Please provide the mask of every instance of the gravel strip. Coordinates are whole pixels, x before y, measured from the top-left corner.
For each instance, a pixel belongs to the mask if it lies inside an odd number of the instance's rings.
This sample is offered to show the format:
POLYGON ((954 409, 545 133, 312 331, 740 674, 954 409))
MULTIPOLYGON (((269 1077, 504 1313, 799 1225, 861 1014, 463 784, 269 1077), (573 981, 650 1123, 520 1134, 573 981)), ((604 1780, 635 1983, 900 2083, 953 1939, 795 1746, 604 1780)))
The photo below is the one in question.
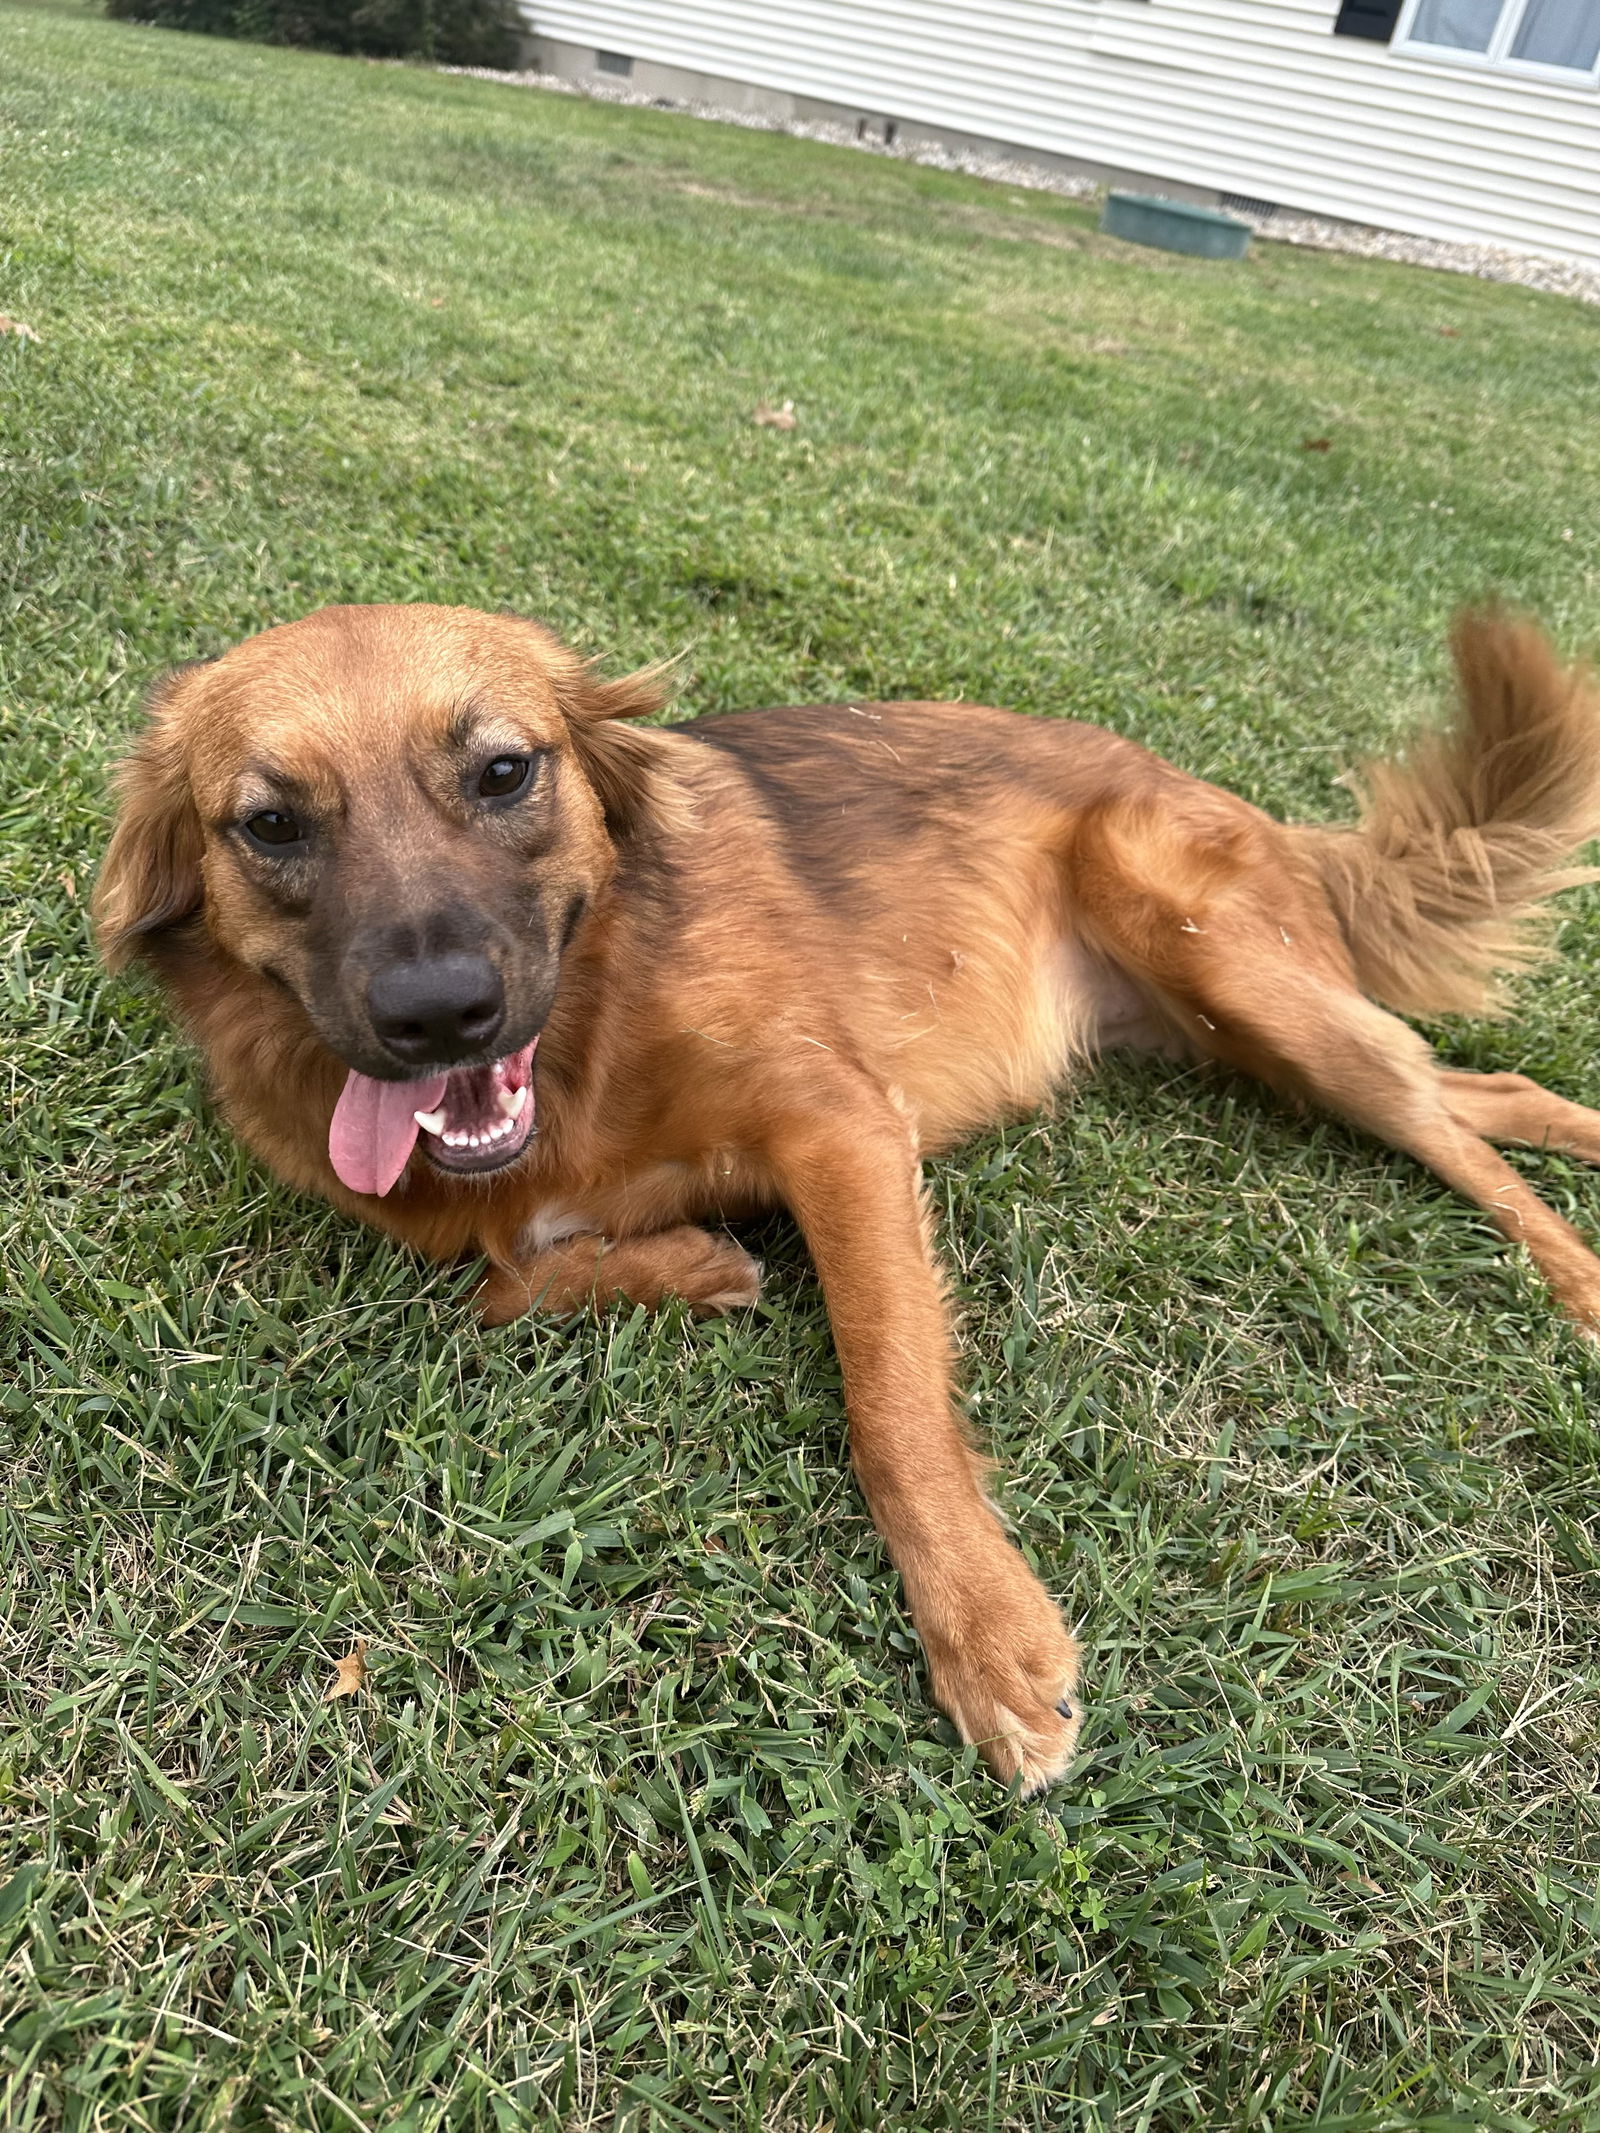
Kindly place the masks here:
POLYGON ((1277 209, 1268 214, 1231 209, 1262 237, 1278 242, 1421 266, 1544 290, 1600 305, 1600 269, 1544 257, 1520 254, 1497 246, 1440 240, 1307 217, 1277 209))
MULTIPOLYGON (((701 101, 653 97, 622 82, 595 77, 582 81, 530 71, 504 72, 482 68, 444 67, 438 71, 604 102, 667 111, 755 130, 808 139, 1074 199, 1092 199, 1104 190, 1100 182, 999 152, 929 142, 884 144, 881 140, 858 138, 853 129, 839 122, 776 118, 701 101)), ((1438 240, 1274 210, 1265 212, 1232 208, 1262 239, 1425 267, 1540 289, 1600 305, 1600 268, 1518 253, 1498 246, 1438 240)))

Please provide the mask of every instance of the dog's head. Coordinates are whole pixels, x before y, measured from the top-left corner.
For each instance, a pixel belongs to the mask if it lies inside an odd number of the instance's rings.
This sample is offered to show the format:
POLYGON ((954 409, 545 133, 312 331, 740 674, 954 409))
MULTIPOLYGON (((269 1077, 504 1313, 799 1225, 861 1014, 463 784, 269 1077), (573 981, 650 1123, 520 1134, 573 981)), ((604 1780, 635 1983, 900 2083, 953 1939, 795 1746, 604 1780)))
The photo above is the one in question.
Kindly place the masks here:
POLYGON ((532 1059, 572 937, 611 874, 643 787, 646 738, 608 722, 658 709, 665 695, 655 670, 606 683, 540 626, 512 618, 422 605, 332 608, 250 639, 214 662, 178 670, 155 689, 146 735, 122 772, 120 814, 95 895, 101 950, 113 968, 142 951, 159 964, 202 943, 293 995, 324 1044, 351 1069, 329 1139, 334 1169, 353 1190, 386 1193, 418 1138, 438 1168, 469 1175, 503 1167, 523 1151, 532 1124, 532 1059))

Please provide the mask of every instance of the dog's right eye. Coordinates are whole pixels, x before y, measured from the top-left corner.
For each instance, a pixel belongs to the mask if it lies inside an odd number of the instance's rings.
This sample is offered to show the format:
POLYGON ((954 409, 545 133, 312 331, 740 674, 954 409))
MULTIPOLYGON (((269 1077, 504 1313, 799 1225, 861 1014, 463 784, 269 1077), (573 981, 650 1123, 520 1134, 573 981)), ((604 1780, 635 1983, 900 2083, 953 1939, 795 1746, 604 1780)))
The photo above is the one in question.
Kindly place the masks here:
POLYGON ((284 812, 271 809, 259 811, 245 820, 243 826, 246 836, 258 846, 277 850, 301 841, 304 833, 294 817, 284 812))
POLYGON ((483 770, 477 782, 477 793, 484 798, 508 798, 521 791, 528 781, 533 766, 530 757, 522 755, 505 755, 492 760, 483 770))

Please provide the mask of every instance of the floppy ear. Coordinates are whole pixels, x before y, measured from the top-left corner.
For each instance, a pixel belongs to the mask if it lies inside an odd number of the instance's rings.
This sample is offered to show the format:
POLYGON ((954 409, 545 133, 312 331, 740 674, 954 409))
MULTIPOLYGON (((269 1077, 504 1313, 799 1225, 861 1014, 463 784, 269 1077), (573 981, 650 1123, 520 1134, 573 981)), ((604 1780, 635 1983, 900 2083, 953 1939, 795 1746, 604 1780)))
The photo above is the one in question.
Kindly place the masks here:
POLYGON ((147 730, 117 775, 120 800, 116 826, 94 890, 93 913, 100 953, 109 968, 118 970, 162 932, 199 909, 202 898, 202 832, 181 753, 177 723, 181 701, 194 686, 194 665, 176 670, 157 683, 146 700, 147 730))
POLYGON ((609 682, 596 679, 593 661, 583 664, 559 694, 579 761, 602 806, 607 828, 614 838, 624 839, 638 829, 648 810, 658 747, 648 730, 636 731, 614 722, 650 715, 664 707, 670 696, 671 662, 662 662, 609 682))

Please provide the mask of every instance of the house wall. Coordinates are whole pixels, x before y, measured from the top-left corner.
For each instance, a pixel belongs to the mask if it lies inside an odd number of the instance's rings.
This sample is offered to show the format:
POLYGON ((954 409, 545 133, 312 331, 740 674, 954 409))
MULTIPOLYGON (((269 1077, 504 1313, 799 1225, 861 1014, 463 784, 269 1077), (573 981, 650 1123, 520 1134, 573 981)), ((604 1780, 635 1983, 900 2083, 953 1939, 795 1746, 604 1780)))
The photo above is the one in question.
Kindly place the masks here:
POLYGON ((1030 148, 1109 172, 1143 174, 1184 191, 1229 192, 1303 211, 1427 236, 1493 243, 1554 257, 1600 263, 1600 90, 1460 66, 1330 34, 1337 0, 523 0, 534 32, 576 48, 611 51, 786 96, 1030 148))

